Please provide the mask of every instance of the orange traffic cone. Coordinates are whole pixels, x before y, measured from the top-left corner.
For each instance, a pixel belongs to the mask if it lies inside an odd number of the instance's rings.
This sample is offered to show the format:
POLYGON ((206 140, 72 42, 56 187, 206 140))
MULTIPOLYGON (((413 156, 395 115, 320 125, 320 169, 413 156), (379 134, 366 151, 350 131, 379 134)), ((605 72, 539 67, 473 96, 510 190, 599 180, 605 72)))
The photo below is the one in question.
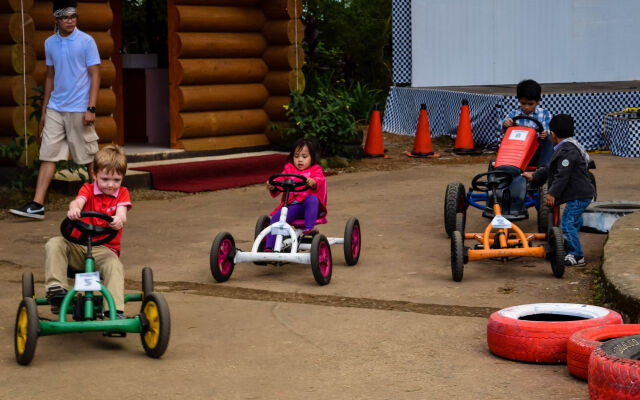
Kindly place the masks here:
POLYGON ((382 157, 387 158, 384 153, 381 128, 380 113, 378 109, 378 105, 376 104, 372 112, 368 129, 364 152, 366 157, 382 157))
POLYGON ((411 153, 405 152, 406 155, 410 157, 439 157, 439 154, 433 152, 430 129, 426 104, 421 104, 418 122, 416 132, 413 150, 411 153))
POLYGON ((463 98, 461 109, 454 148, 453 151, 459 154, 465 154, 469 155, 474 154, 479 154, 475 149, 473 139, 470 116, 468 102, 469 101, 463 98))

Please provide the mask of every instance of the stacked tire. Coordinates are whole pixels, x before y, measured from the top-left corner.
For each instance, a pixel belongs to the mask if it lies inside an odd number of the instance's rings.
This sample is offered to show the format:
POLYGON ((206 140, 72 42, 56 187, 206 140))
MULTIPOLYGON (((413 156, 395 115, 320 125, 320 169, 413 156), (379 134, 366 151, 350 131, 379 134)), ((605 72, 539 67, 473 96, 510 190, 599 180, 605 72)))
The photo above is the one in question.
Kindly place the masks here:
POLYGON ((640 339, 640 335, 634 335, 614 339, 604 343, 597 347, 590 356, 588 370, 588 381, 590 398, 600 400, 610 399, 623 400, 640 399, 640 393, 640 339))

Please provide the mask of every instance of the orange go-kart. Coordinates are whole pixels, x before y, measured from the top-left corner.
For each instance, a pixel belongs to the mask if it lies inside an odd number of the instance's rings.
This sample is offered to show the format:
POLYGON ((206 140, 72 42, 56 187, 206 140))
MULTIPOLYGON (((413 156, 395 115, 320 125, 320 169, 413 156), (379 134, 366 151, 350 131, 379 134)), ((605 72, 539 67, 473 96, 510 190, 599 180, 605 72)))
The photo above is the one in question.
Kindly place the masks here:
MULTIPOLYGON (((514 126, 507 129, 493 169, 477 175, 472 180, 472 190, 486 193, 486 205, 483 215, 492 219, 482 233, 465 233, 466 215, 466 206, 455 213, 454 230, 450 233, 451 241, 451 261, 452 277, 454 281, 462 281, 464 265, 470 261, 485 259, 497 259, 503 261, 522 256, 544 258, 550 261, 554 277, 563 277, 565 252, 562 232, 559 226, 559 214, 558 207, 554 207, 544 218, 549 220, 541 233, 525 233, 513 222, 527 218, 525 198, 527 191, 526 179, 520 175, 527 167, 537 147, 537 134, 536 129, 520 126, 514 126), (465 247, 464 243, 465 239, 478 241, 474 248, 465 247)), ((539 198, 539 209, 544 208, 544 198, 539 198)), ((530 119, 525 116, 519 116, 518 119, 530 119)), ((445 203, 445 224, 447 219, 445 203)))

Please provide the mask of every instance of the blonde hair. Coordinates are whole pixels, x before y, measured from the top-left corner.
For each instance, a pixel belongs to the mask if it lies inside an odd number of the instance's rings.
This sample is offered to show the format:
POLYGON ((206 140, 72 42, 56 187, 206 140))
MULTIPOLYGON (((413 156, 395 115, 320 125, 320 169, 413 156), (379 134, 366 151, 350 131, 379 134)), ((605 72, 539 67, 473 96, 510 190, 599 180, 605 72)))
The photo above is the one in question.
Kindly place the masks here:
POLYGON ((103 169, 115 172, 123 176, 126 174, 127 166, 127 161, 123 150, 118 145, 110 144, 100 149, 95 155, 93 166, 93 170, 96 174, 103 169))

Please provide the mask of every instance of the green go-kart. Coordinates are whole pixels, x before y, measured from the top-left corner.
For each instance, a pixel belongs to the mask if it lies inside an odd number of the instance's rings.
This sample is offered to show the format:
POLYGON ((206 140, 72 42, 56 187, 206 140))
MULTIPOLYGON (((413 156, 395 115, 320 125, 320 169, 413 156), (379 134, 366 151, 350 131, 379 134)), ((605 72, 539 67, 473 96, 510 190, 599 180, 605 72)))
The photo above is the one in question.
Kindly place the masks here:
MULTIPOLYGON (((75 287, 65 294, 60 304, 58 320, 51 320, 38 315, 37 305, 51 305, 47 298, 35 298, 33 273, 25 271, 22 276, 22 297, 17 314, 14 333, 14 348, 17 362, 22 365, 28 365, 34 357, 38 337, 65 333, 94 331, 101 332, 106 336, 126 336, 126 333, 140 333, 142 344, 147 355, 156 359, 163 355, 168 345, 170 334, 170 317, 168 305, 163 295, 153 291, 153 277, 152 270, 146 266, 142 271, 142 293, 125 294, 124 302, 142 301, 140 314, 127 318, 118 318, 113 297, 106 287, 100 282, 98 273, 94 271, 94 260, 92 256, 92 247, 109 242, 116 236, 118 231, 112 229, 66 218, 62 223, 60 229, 64 238, 71 242, 87 246, 85 261, 85 273, 75 274, 75 287), (103 297, 108 304, 109 314, 103 316, 103 297), (74 231, 80 231, 80 237, 71 236, 74 231), (74 321, 66 320, 69 314, 74 321)), ((103 213, 91 211, 83 211, 80 216, 98 218, 108 222, 112 221, 111 217, 103 213)))

